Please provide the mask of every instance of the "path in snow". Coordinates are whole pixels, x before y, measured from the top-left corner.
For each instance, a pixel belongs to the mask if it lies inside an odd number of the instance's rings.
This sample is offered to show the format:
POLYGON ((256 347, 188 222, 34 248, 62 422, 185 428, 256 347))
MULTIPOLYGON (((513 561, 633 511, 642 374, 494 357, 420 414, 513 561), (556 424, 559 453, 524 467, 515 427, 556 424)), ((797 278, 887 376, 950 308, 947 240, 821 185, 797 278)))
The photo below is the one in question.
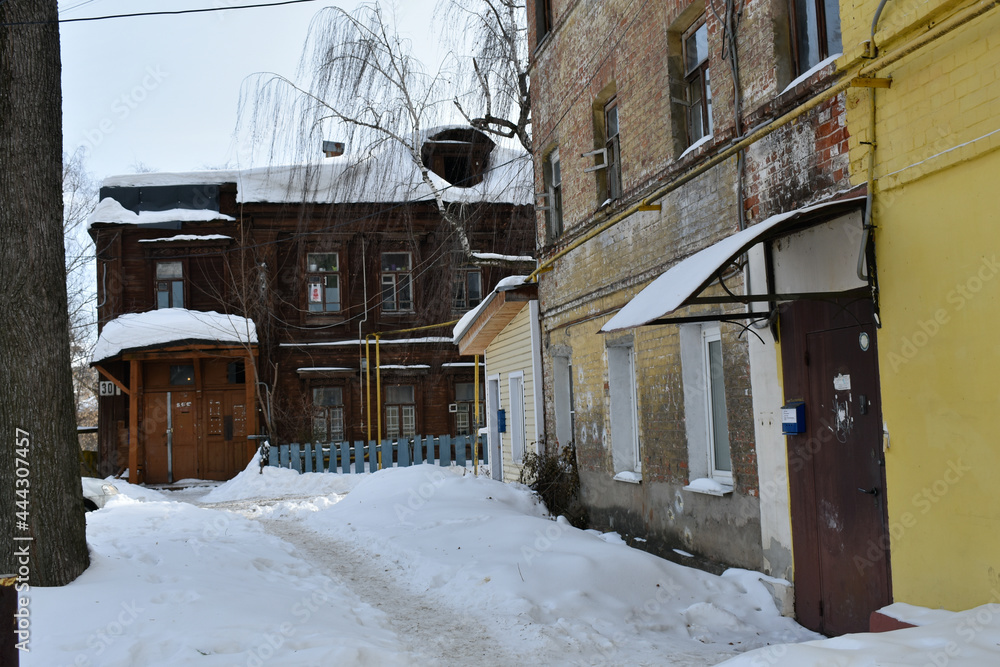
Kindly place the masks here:
POLYGON ((487 628, 470 615, 459 615, 432 599, 412 592, 397 584, 389 568, 382 565, 378 554, 371 554, 349 543, 316 533, 302 526, 299 521, 288 518, 265 518, 254 512, 255 508, 289 499, 276 499, 267 501, 235 501, 203 505, 210 508, 233 511, 255 520, 269 533, 293 545, 301 558, 335 581, 347 587, 362 601, 383 612, 389 619, 388 625, 413 657, 414 664, 435 665, 459 664, 473 666, 515 665, 522 661, 505 650, 487 628))

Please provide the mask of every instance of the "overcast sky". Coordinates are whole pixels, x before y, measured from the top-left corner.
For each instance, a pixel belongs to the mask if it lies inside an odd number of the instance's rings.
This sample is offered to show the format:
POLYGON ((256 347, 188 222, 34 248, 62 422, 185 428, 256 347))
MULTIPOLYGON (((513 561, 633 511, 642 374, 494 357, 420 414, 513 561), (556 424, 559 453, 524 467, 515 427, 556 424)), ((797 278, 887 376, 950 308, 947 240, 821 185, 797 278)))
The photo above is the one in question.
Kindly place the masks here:
MULTIPOLYGON (((64 148, 70 154, 80 146, 87 147, 86 169, 98 180, 111 175, 136 172, 139 165, 158 171, 186 171, 217 167, 259 164, 264 157, 250 155, 246 139, 234 137, 241 84, 248 75, 265 70, 294 76, 311 18, 325 6, 336 5, 353 10, 358 0, 322 0, 301 4, 190 15, 143 17, 61 24, 64 148)), ((207 7, 227 7, 275 0, 59 0, 60 18, 207 7)), ((401 34, 413 40, 414 52, 429 65, 441 58, 430 23, 436 0, 401 0, 396 7, 401 34)))

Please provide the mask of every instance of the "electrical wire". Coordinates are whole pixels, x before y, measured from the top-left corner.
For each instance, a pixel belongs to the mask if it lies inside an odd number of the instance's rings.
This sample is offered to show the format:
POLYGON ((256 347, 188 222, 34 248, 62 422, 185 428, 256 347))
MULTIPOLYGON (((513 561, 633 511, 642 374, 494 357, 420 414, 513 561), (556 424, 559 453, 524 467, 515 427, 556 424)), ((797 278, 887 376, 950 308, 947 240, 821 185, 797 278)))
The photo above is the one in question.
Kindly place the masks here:
POLYGON ((281 0, 277 2, 227 6, 222 6, 177 10, 166 10, 147 12, 126 13, 120 14, 41 21, 25 21, 0 23, 1 27, 54 24, 111 20, 113 19, 143 17, 148 16, 167 16, 203 13, 273 7, 298 4, 309 2, 314 2, 318 0, 281 0))

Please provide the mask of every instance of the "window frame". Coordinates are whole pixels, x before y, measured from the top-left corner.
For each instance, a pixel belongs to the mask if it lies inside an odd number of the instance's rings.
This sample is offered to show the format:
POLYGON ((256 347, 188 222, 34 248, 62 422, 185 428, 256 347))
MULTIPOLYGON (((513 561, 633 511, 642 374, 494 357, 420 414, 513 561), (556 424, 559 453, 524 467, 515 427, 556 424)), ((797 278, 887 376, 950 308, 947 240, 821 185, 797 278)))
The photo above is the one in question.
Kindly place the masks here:
POLYGON ((711 478, 722 483, 732 486, 733 478, 731 448, 725 392, 723 347, 720 328, 716 325, 702 327, 702 352, 704 356, 705 407, 706 413, 708 468, 711 478), (728 470, 718 465, 720 453, 717 441, 718 424, 716 418, 720 407, 724 423, 721 430, 725 433, 726 441, 725 446, 728 457, 728 470), (718 378, 714 372, 711 348, 712 343, 718 343, 719 359, 718 378), (722 405, 717 408, 716 403, 717 396, 721 398, 722 405), (720 384, 716 384, 717 379, 720 384))
POLYGON ((408 251, 389 251, 381 253, 380 262, 380 291, 382 298, 380 303, 382 312, 390 314, 405 313, 412 313, 415 309, 414 305, 415 299, 412 276, 413 258, 412 253, 408 251), (408 258, 405 270, 395 269, 386 269, 386 258, 390 255, 404 255, 408 258), (387 307, 387 286, 391 292, 391 306, 387 307), (403 300, 400 295, 401 290, 408 290, 408 300, 403 300))
POLYGON ((483 301, 484 295, 482 271, 477 267, 463 266, 453 270, 452 281, 452 309, 456 311, 466 311, 476 307, 483 301), (478 281, 478 299, 472 299, 469 281, 474 275, 478 281), (458 292, 461 287, 461 298, 458 292))
POLYGON ((712 100, 710 80, 710 48, 708 48, 708 37, 706 15, 702 14, 681 34, 681 58, 683 78, 686 143, 688 147, 708 136, 712 136, 714 131, 714 123, 712 115, 712 100), (689 42, 692 38, 697 42, 697 35, 703 28, 705 32, 705 56, 692 66, 688 66, 689 42), (694 111, 697 107, 701 120, 700 127, 696 133, 694 111), (693 102, 692 90, 696 85, 699 89, 699 99, 693 102))
POLYGON ((184 308, 187 301, 187 287, 186 282, 187 268, 185 261, 177 259, 169 259, 165 260, 158 260, 154 263, 153 276, 153 299, 157 310, 167 308, 184 308), (180 270, 180 277, 170 276, 160 277, 160 266, 177 265, 180 270), (167 305, 160 305, 160 293, 165 293, 167 298, 167 305), (167 289, 161 290, 161 285, 168 285, 167 289), (180 297, 180 303, 175 303, 178 296, 180 297))
MULTIPOLYGON (((793 77, 800 76, 822 61, 834 54, 843 52, 843 45, 838 0, 788 0, 790 47, 793 73, 793 77), (807 54, 802 53, 803 42, 799 24, 799 5, 812 5, 814 13, 812 19, 815 23, 815 36, 817 44, 817 57, 815 62, 810 62, 807 54), (832 45, 828 31, 828 18, 830 14, 828 3, 836 5, 833 14, 837 19, 838 44, 832 45)), ((808 22, 810 18, 807 11, 803 21, 808 22)), ((811 26, 805 26, 807 38, 811 26)))
POLYGON ((346 441, 346 428, 344 418, 345 413, 344 398, 344 387, 337 385, 311 386, 312 410, 313 415, 312 430, 313 443, 341 443, 346 441), (337 389, 339 403, 321 404, 317 402, 317 392, 328 391, 337 389), (326 436, 318 439, 316 426, 319 419, 323 419, 323 425, 326 436), (339 421, 340 438, 335 440, 334 434, 338 431, 333 425, 339 421))
POLYGON ((603 116, 604 120, 604 141, 606 173, 605 189, 606 199, 613 201, 620 199, 622 195, 621 160, 620 147, 620 119, 618 99, 616 94, 604 104, 603 116), (610 119, 612 112, 614 117, 614 132, 612 135, 610 119))
POLYGON ((559 148, 557 147, 545 156, 543 163, 543 182, 546 204, 543 208, 546 222, 546 239, 550 244, 562 236, 564 229, 563 222, 562 197, 561 166, 559 148))
POLYGON ((384 394, 383 411, 385 418, 386 430, 385 437, 391 439, 407 438, 416 436, 416 424, 417 420, 416 405, 416 386, 411 384, 407 385, 395 384, 384 387, 384 394), (390 402, 389 397, 390 389, 408 388, 412 394, 411 402, 401 402, 397 400, 390 402), (412 425, 409 433, 406 425, 408 417, 412 425), (395 419, 395 426, 390 426, 395 419))
POLYGON ((536 41, 535 48, 539 47, 546 37, 551 31, 553 26, 551 0, 534 0, 535 8, 535 21, 536 41))
POLYGON ((311 316, 339 313, 343 310, 343 297, 344 293, 342 277, 342 267, 340 263, 339 251, 314 251, 306 253, 305 258, 306 311, 311 316), (336 269, 321 269, 317 263, 315 269, 311 268, 310 258, 322 255, 335 257, 336 269), (328 292, 331 288, 329 284, 330 279, 334 280, 336 284, 332 289, 336 290, 336 301, 327 301, 328 292), (318 302, 313 300, 313 288, 319 286, 319 294, 321 298, 318 302), (320 309, 313 309, 314 304, 322 305, 320 309))
POLYGON ((608 344, 607 352, 609 399, 609 408, 613 465, 615 474, 626 473, 641 473, 642 463, 638 413, 638 394, 635 370, 635 350, 633 342, 608 344))
MULTIPOLYGON (((479 426, 475 422, 475 382, 469 381, 455 381, 453 389, 456 407, 455 418, 455 436, 474 435, 479 426), (466 386, 471 387, 473 393, 471 399, 464 399, 459 396, 459 386, 466 386), (464 428, 460 424, 463 416, 468 423, 464 428)), ((479 396, 479 413, 481 419, 485 413, 485 384, 481 384, 479 396)))
POLYGON ((509 409, 508 429, 511 439, 511 461, 516 464, 523 464, 527 443, 525 394, 524 387, 524 371, 516 371, 507 374, 508 383, 509 409))

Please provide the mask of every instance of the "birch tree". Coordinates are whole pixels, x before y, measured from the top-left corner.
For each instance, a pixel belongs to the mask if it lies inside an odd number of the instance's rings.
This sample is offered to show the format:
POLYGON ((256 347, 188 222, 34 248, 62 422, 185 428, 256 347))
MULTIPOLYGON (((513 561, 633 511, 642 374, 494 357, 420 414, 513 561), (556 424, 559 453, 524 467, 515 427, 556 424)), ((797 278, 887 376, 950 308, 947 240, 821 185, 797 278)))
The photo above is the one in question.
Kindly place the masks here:
MULTIPOLYGON (((398 35, 379 4, 363 4, 352 13, 337 7, 324 8, 312 21, 296 78, 274 73, 259 73, 250 80, 241 97, 241 124, 247 126, 255 143, 265 143, 269 156, 278 155, 285 146, 292 146, 296 155, 315 154, 329 127, 338 127, 356 155, 376 156, 381 148, 391 145, 419 170, 421 182, 431 191, 436 209, 448 226, 469 264, 519 267, 525 263, 506 259, 477 257, 466 230, 469 207, 448 201, 446 189, 440 186, 420 156, 427 129, 456 119, 456 106, 472 125, 497 136, 517 138, 523 146, 530 146, 527 112, 511 124, 522 129, 515 131, 496 114, 510 110, 510 85, 483 104, 459 101, 469 96, 455 91, 467 78, 460 73, 461 59, 451 58, 432 74, 411 54, 409 42, 398 35), (484 108, 483 119, 472 119, 464 110, 484 108)), ((498 62, 487 67, 485 58, 476 75, 478 94, 497 83, 505 74, 498 62)), ((400 165, 388 162, 366 172, 369 179, 391 179, 400 165)), ((511 31, 511 40, 524 36, 511 31)), ((525 168, 530 169, 530 159, 525 159, 525 168)))
POLYGON ((63 235, 60 58, 56 0, 20 0, 0 4, 0 285, 0 352, 0 532, 3 545, 0 570, 17 574, 32 585, 57 586, 73 581, 89 564, 79 471, 79 459, 71 368, 63 235))

